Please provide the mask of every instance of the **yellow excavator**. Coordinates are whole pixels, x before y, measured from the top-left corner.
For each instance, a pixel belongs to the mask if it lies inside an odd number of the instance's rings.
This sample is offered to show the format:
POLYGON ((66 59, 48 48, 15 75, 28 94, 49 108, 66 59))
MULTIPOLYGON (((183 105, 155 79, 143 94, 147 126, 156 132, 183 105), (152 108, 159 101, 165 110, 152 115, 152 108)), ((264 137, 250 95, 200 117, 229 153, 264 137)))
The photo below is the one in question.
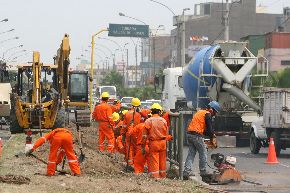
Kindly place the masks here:
POLYGON ((75 108, 80 109, 78 114, 80 115, 79 122, 81 126, 88 126, 90 123, 90 112, 88 109, 88 72, 69 71, 69 66, 70 62, 69 57, 70 53, 69 36, 66 34, 63 39, 61 44, 54 59, 54 64, 44 64, 40 62, 40 56, 39 52, 33 52, 33 60, 32 64, 18 65, 18 72, 16 90, 12 97, 11 123, 10 128, 11 133, 15 133, 22 132, 26 129, 38 129, 41 133, 43 129, 50 129, 60 127, 64 127, 70 117, 66 115, 69 113, 68 108, 75 108))

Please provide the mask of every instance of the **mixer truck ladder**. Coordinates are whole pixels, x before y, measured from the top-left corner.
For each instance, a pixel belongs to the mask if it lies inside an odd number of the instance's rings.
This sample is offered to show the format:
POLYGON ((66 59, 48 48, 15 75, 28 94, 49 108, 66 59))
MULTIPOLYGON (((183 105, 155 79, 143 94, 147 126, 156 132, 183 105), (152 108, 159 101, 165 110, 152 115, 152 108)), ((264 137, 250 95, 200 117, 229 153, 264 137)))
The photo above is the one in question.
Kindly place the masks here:
POLYGON ((203 58, 199 67, 199 72, 198 87, 199 89, 197 93, 197 108, 199 108, 199 100, 202 99, 210 99, 210 97, 206 95, 201 95, 201 89, 205 89, 205 93, 207 93, 211 87, 213 80, 214 77, 217 77, 217 75, 213 73, 213 67, 211 64, 211 68, 210 73, 205 73, 204 70, 204 58, 203 58), (210 82, 208 82, 207 77, 210 78, 210 82))

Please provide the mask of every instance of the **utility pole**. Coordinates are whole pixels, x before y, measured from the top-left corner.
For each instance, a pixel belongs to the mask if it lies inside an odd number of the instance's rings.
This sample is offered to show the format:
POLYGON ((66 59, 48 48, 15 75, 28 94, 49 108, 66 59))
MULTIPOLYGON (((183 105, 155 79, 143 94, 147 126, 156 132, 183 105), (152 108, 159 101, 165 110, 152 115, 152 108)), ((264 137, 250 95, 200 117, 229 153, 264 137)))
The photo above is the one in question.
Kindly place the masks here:
POLYGON ((127 62, 126 66, 127 64, 126 71, 126 80, 124 76, 125 82, 126 87, 128 87, 128 70, 129 64, 128 51, 128 47, 126 50, 126 55, 127 59, 126 57, 127 61, 127 62))
POLYGON ((226 9, 224 19, 224 26, 225 24, 224 28, 225 26, 224 39, 225 41, 229 41, 229 13, 230 9, 229 0, 226 0, 226 9))
POLYGON ((137 89, 137 72, 138 64, 137 51, 137 42, 135 45, 135 53, 136 63, 135 76, 135 86, 137 89))
POLYGON ((181 44, 181 66, 185 66, 185 11, 190 10, 189 8, 184 8, 182 14, 181 30, 182 31, 181 44))
POLYGON ((153 75, 155 79, 156 73, 155 75, 156 71, 155 73, 156 66, 155 62, 156 64, 156 58, 155 54, 156 56, 155 52, 156 54, 155 49, 155 36, 157 35, 153 36, 152 35, 153 41, 153 64, 154 62, 153 67, 153 75))

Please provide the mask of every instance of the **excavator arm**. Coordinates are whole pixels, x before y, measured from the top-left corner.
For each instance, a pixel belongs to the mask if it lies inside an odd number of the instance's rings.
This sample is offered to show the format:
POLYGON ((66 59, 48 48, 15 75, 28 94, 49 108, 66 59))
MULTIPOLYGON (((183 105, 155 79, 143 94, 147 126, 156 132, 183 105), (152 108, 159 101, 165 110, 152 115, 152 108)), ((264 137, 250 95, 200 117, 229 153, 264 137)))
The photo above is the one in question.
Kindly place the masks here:
POLYGON ((68 34, 65 34, 59 49, 58 49, 56 58, 55 63, 58 67, 57 68, 58 79, 59 85, 59 93, 61 93, 61 99, 66 100, 68 95, 68 72, 70 61, 69 62, 70 49, 69 38, 68 34))

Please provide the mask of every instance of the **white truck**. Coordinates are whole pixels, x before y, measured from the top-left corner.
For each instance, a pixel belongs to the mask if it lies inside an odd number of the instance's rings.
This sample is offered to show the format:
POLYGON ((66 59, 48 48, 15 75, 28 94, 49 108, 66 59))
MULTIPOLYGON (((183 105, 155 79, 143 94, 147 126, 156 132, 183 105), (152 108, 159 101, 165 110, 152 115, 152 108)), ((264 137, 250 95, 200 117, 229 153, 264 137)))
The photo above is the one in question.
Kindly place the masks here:
POLYGON ((290 147, 290 89, 282 88, 265 88, 264 93, 264 99, 263 116, 257 120, 253 122, 251 126, 250 143, 250 149, 253 154, 258 154, 261 147, 267 147, 268 145, 269 139, 271 136, 274 140, 276 155, 279 156, 282 148, 284 151, 288 147, 290 147))
POLYGON ((104 92, 108 92, 110 96, 110 97, 109 101, 111 102, 115 100, 116 98, 117 100, 117 94, 116 87, 114 86, 98 86, 96 90, 96 96, 99 100, 101 95, 104 92))
POLYGON ((186 100, 185 95, 182 84, 182 74, 183 68, 181 67, 177 67, 175 68, 168 68, 163 70, 162 83, 162 106, 163 106, 165 110, 175 112, 186 107, 186 100))

